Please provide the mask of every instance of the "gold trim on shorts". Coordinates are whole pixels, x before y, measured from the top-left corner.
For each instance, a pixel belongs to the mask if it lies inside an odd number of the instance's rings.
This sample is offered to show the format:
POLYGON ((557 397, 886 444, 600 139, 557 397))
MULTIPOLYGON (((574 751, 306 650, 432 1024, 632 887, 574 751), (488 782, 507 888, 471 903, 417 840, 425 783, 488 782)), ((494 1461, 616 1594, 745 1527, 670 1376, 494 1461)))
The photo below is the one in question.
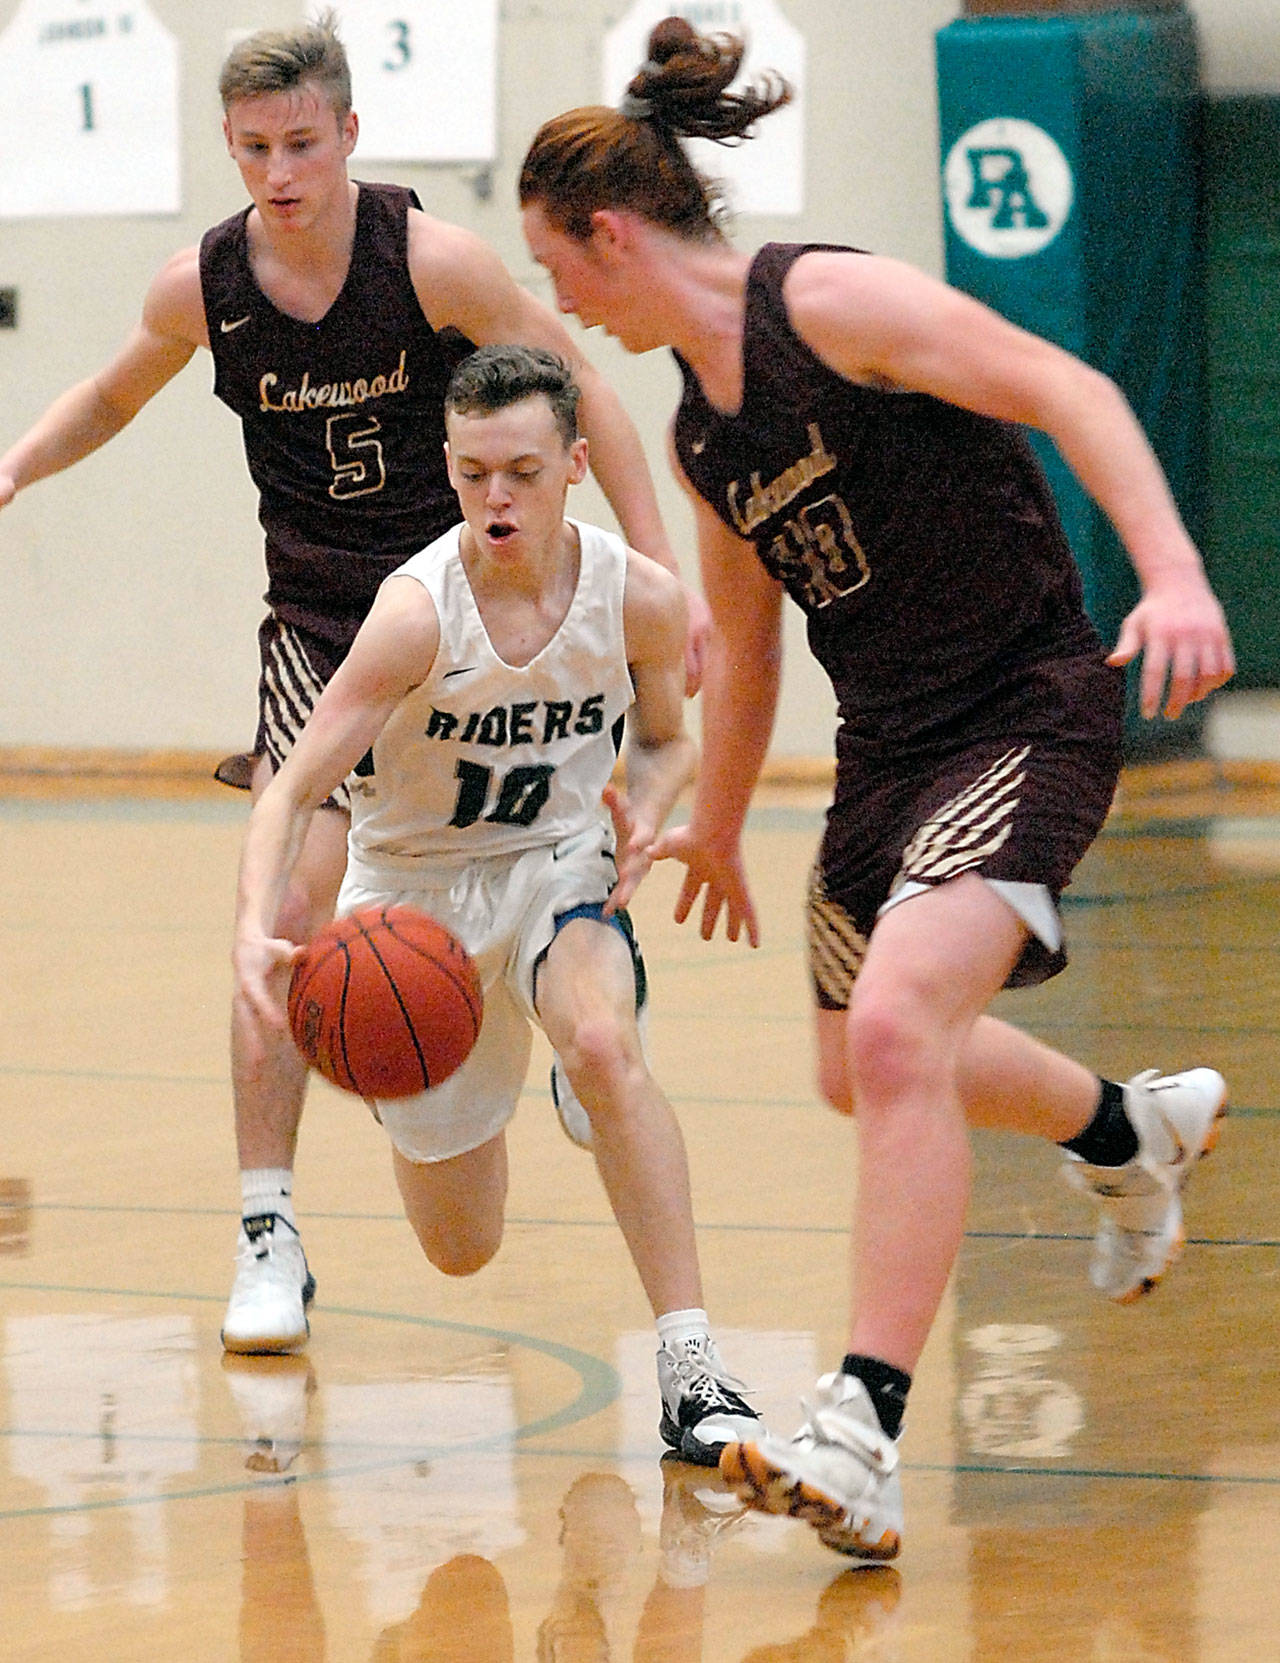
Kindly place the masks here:
POLYGON ((810 874, 806 902, 806 926, 810 972, 821 1003, 825 1008, 842 1009, 847 1007, 852 987, 867 951, 868 939, 859 932, 847 911, 827 893, 818 861, 814 861, 810 874))
POLYGON ((1029 744, 1008 751, 934 813, 915 832, 904 849, 894 888, 909 880, 935 885, 982 865, 1008 840, 1020 799, 1020 789, 1026 776, 1022 765, 1032 749, 1029 744))

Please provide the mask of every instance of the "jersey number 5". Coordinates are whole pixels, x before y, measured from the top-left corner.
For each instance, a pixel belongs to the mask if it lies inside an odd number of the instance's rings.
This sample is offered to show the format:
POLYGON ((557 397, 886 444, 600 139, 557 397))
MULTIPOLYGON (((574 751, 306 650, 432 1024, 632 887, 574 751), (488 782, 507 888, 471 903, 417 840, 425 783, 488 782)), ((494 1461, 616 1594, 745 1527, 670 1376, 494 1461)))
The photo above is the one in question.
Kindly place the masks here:
POLYGON ((382 443, 375 436, 380 430, 380 424, 375 417, 352 413, 331 415, 326 425, 326 442, 334 475, 327 492, 332 498, 343 500, 380 491, 387 482, 382 443))

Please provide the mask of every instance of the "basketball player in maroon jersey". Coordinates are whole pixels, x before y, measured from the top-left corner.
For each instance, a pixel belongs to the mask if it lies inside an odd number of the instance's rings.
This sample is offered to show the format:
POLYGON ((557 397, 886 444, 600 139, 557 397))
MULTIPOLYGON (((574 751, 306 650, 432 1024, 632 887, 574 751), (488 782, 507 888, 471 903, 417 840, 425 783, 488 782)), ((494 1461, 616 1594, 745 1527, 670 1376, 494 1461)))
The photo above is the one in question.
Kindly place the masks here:
POLYGON ((806 1517, 835 1550, 876 1559, 897 1553, 903 1519, 897 1445, 907 1391, 961 1242, 971 1175, 966 1122, 1036 1134, 1064 1145, 1070 1171, 1099 1207, 1091 1280, 1116 1300, 1132 1300, 1157 1282, 1182 1243, 1181 1183, 1213 1141, 1226 1085, 1212 1069, 1108 1082, 984 1012, 1001 987, 1039 982, 1064 966, 1057 899, 1107 814, 1121 759, 1123 665, 1142 653, 1141 708, 1173 716, 1226 680, 1234 668, 1228 630, 1153 454, 1117 387, 1083 363, 916 270, 841 247, 770 244, 750 259, 724 239, 714 192, 689 163, 680 136, 737 139, 790 96, 775 78, 729 95, 743 46, 670 17, 656 28, 621 110, 581 108, 544 124, 526 157, 519 185, 529 248, 552 276, 560 309, 602 326, 632 352, 673 347, 685 386, 673 427, 675 466, 693 502, 713 631, 703 689, 703 755, 691 820, 653 845, 688 867, 676 914, 683 921, 702 894, 701 933, 758 938, 739 842, 776 710, 783 594, 803 607, 812 650, 831 678, 839 706, 836 792, 810 887, 808 922, 821 1091, 837 1109, 857 1116, 860 1152, 848 1355, 819 1384, 797 1437, 728 1445, 720 1467, 757 1507, 806 1517), (1084 613, 1080 581, 1043 477, 1017 423, 1044 429, 1117 527, 1143 588, 1109 656, 1084 613))
MULTIPOLYGON (((203 346, 214 354, 215 392, 240 418, 266 540, 269 612, 261 628, 260 720, 253 756, 230 760, 219 776, 260 790, 271 777, 354 636, 383 577, 459 519, 444 467, 443 393, 452 366, 478 342, 517 342, 552 349, 572 363, 582 394, 582 421, 596 472, 629 542, 674 570, 641 446, 616 397, 575 348, 558 319, 515 283, 494 252, 470 232, 428 217, 402 187, 353 183, 346 167, 358 136, 346 56, 329 16, 287 33, 257 33, 233 48, 220 74, 226 142, 252 204, 170 259, 150 285, 138 326, 111 363, 62 395, 0 460, 0 508, 22 487, 73 464, 117 433, 203 346)), ((306 1070, 286 1035, 262 1062, 249 1063, 244 1011, 234 1008, 232 1066, 244 1206, 237 1275, 222 1334, 228 1350, 286 1351, 305 1341, 314 1286, 295 1226, 291 1176, 306 1070)), ((348 818, 342 792, 314 819, 291 891, 286 927, 301 942, 330 917, 344 869, 348 818)), ((695 681, 701 628, 693 627, 685 660, 695 681)))

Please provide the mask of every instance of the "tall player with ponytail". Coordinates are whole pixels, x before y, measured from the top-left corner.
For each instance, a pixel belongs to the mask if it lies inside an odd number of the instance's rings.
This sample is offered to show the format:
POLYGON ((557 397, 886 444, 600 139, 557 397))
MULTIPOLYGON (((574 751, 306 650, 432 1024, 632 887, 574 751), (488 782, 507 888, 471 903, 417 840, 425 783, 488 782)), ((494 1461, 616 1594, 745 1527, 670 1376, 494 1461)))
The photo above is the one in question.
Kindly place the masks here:
POLYGON ((1142 710, 1175 715, 1227 679, 1234 665, 1226 625, 1151 449, 1117 387, 1085 364, 913 268, 838 245, 769 244, 750 257, 727 241, 716 191, 691 165, 682 138, 741 139, 790 96, 777 79, 733 92, 743 45, 671 17, 657 27, 621 108, 581 108, 545 123, 527 153, 519 185, 527 240, 565 311, 604 328, 634 353, 670 346, 684 382, 671 434, 675 468, 692 501, 713 628, 703 689, 702 760, 690 822, 654 843, 688 867, 676 918, 701 905, 701 934, 758 937, 739 841, 767 748, 778 694, 782 598, 796 600, 838 700, 836 791, 811 879, 807 917, 821 1091, 857 1122, 860 1151, 848 1352, 819 1382, 798 1435, 729 1444, 720 1466, 758 1507, 808 1518, 831 1548, 869 1559, 896 1554, 903 1524, 897 1447, 908 1390, 961 1242, 970 1185, 969 1124, 1026 1132, 1054 1142, 1099 1214, 1090 1276, 1103 1293, 1128 1302, 1158 1283, 1182 1242, 1181 1187, 1195 1159, 1212 1145, 1226 1087, 1211 1068, 1111 1082, 984 1013, 1001 987, 1037 983, 1065 966, 1058 898, 1105 819, 1121 762, 1122 665, 1142 654, 1142 710), (1070 549, 1021 425, 1045 430, 1119 531, 1143 592, 1109 654, 1087 618, 1070 549))

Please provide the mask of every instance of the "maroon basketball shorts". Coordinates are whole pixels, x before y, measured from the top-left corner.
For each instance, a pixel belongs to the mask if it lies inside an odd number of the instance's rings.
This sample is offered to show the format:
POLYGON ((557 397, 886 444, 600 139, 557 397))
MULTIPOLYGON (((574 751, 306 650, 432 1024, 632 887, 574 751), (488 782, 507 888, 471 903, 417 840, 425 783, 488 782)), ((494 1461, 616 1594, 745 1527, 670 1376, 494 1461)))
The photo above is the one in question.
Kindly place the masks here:
POLYGON ((1066 964, 1057 900, 1107 817, 1121 765, 1123 675, 1092 654, 1034 664, 950 728, 934 731, 893 752, 847 747, 837 772, 836 792, 810 881, 807 916, 810 969, 819 1006, 844 1010, 876 920, 886 909, 964 873, 976 872, 993 886, 1028 925, 1028 942, 1006 985, 1034 985, 1058 973, 1066 964))
MULTIPOLYGON (((248 790, 257 758, 268 755, 273 772, 278 769, 299 735, 342 657, 329 643, 269 613, 258 632, 260 658, 259 717, 253 752, 229 756, 218 765, 214 775, 224 784, 248 790)), ((350 812, 350 789, 345 782, 320 806, 350 812)))

